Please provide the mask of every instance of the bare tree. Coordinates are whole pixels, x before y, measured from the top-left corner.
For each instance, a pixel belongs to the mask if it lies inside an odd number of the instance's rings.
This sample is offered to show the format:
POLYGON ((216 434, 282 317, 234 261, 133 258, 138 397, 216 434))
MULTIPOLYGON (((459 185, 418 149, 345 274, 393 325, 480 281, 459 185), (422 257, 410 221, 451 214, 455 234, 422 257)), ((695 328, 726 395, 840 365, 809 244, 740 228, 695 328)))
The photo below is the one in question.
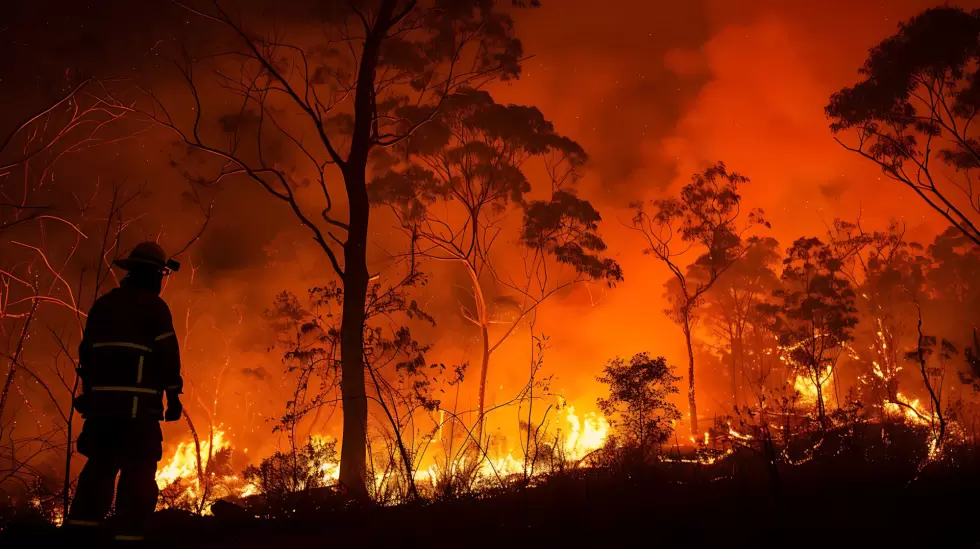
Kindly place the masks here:
POLYGON ((138 111, 173 131, 191 149, 216 161, 212 172, 197 176, 200 181, 213 183, 236 176, 250 179, 287 207, 310 232, 344 286, 341 353, 344 420, 340 480, 350 495, 361 500, 369 497, 365 482, 368 408, 363 357, 365 310, 369 281, 367 262, 369 206, 366 183, 371 150, 397 145, 429 121, 423 118, 405 128, 397 109, 407 104, 439 106, 454 90, 492 80, 516 77, 520 72, 521 43, 512 36, 512 19, 489 3, 480 1, 357 0, 345 3, 291 5, 304 19, 294 30, 308 39, 287 42, 273 24, 247 23, 216 0, 201 8, 180 4, 193 13, 216 23, 228 36, 213 51, 194 55, 185 51, 175 66, 191 92, 192 108, 179 110, 149 89, 150 104, 138 111), (234 112, 221 111, 223 103, 208 103, 211 93, 236 103, 234 112), (341 177, 346 207, 335 208, 337 190, 332 179, 341 177), (217 137, 209 134, 207 124, 217 118, 226 131, 217 137), (215 107, 213 118, 201 113, 215 107))
POLYGON ((90 290, 97 292, 108 270, 105 261, 112 259, 111 240, 103 239, 101 248, 91 235, 105 227, 107 238, 116 215, 128 200, 115 186, 107 198, 97 179, 74 185, 70 192, 57 192, 54 179, 59 167, 73 156, 95 147, 111 145, 132 138, 140 132, 124 124, 125 110, 108 105, 96 81, 86 80, 38 111, 29 114, 3 131, 0 147, 0 287, 0 354, 6 364, 0 395, 0 458, 10 466, 2 466, 0 482, 34 483, 62 496, 59 504, 52 496, 51 512, 67 510, 70 489, 74 410, 71 402, 77 388, 72 351, 65 345, 81 332, 90 290), (53 461, 64 452, 64 482, 60 488, 41 482, 55 477, 38 466, 53 461), (91 261, 97 276, 88 278, 84 270, 75 280, 79 261, 91 261), (25 413, 32 413, 36 421, 19 423, 23 427, 13 432, 25 413), (43 407, 51 412, 40 415, 37 407, 43 407), (110 204, 103 210, 103 198, 110 204))
POLYGON ((136 133, 122 134, 113 132, 127 111, 108 104, 99 92, 98 82, 87 79, 41 110, 30 114, 7 130, 0 129, 0 232, 46 216, 72 217, 66 210, 78 212, 79 203, 59 204, 50 202, 50 194, 44 193, 45 187, 53 185, 54 171, 59 163, 72 155, 89 148, 121 141, 133 137, 136 133))
POLYGON ((109 265, 120 252, 119 238, 129 225, 122 211, 139 193, 126 194, 118 185, 111 192, 104 218, 98 215, 100 207, 85 208, 75 223, 59 216, 58 224, 71 233, 69 238, 53 227, 43 227, 50 214, 38 219, 38 231, 26 231, 28 224, 16 228, 18 236, 0 244, 9 251, 12 247, 23 252, 10 256, 11 266, 0 265, 0 281, 4 290, 0 293, 0 332, 6 337, 0 353, 9 363, 0 400, 0 423, 0 439, 10 444, 11 467, 1 482, 18 478, 21 472, 36 480, 43 477, 32 461, 43 462, 51 460, 53 454, 64 453, 64 478, 60 491, 62 516, 67 511, 70 495, 74 434, 74 417, 73 400, 78 389, 76 344, 81 338, 88 304, 96 298, 109 276, 109 265), (25 407, 35 415, 36 434, 25 438, 15 438, 13 430, 25 407), (11 388, 16 388, 19 406, 7 412, 11 388), (16 459, 15 452, 32 449, 30 460, 16 459), (68 281, 80 261, 83 265, 77 280, 68 281), (53 410, 50 414, 38 416, 35 406, 53 410), (90 266, 95 276, 85 277, 90 266), (19 334, 12 342, 8 336, 19 334), (101 238, 92 238, 101 231, 101 238))
POLYGON ((905 410, 909 410, 918 421, 927 425, 930 429, 932 435, 929 458, 934 459, 942 455, 945 448, 948 420, 943 401, 943 385, 945 381, 947 362, 958 352, 955 346, 944 338, 938 344, 938 356, 940 367, 928 367, 928 358, 936 353, 937 340, 935 336, 926 335, 924 331, 921 307, 917 298, 913 294, 912 299, 916 307, 918 340, 914 349, 906 354, 907 358, 916 362, 923 384, 929 395, 930 410, 927 414, 911 404, 897 398, 891 403, 905 410))

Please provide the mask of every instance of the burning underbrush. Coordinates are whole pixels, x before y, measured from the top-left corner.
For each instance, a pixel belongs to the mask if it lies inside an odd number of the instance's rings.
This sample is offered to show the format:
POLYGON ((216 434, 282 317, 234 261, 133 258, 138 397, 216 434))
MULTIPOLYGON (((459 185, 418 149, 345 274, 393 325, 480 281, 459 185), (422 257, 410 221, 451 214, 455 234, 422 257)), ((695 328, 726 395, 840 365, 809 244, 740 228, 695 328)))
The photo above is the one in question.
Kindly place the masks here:
MULTIPOLYGON (((696 436, 678 436, 674 429, 682 420, 663 402, 651 416, 634 415, 660 386, 659 381, 626 398, 647 395, 629 407, 612 405, 612 395, 598 412, 584 413, 560 401, 555 425, 520 425, 519 437, 488 437, 489 443, 480 447, 460 445, 457 438, 436 435, 426 442, 427 452, 410 456, 419 466, 407 477, 399 459, 376 436, 369 470, 372 497, 382 506, 352 506, 338 486, 339 443, 335 438, 315 436, 248 465, 246 448, 235 449, 230 430, 221 425, 189 437, 165 455, 156 478, 162 494, 155 521, 158 538, 214 546, 263 547, 288 540, 319 539, 326 534, 339 544, 369 538, 379 543, 419 541, 427 535, 420 524, 446 524, 447 535, 462 523, 555 541, 572 533, 546 534, 557 519, 580 522, 573 539, 614 536, 642 518, 639 509, 661 520, 694 526, 696 521, 678 509, 695 509, 715 517, 717 542, 760 514, 773 518, 776 529, 788 534, 801 513, 849 507, 847 515, 885 521, 898 501, 938 501, 920 515, 954 516, 957 511, 945 502, 980 476, 980 462, 961 418, 949 417, 942 439, 937 439, 937 419, 927 406, 900 393, 903 404, 863 407, 856 400, 829 407, 823 420, 805 380, 795 379, 752 406, 741 406, 696 436)), ((630 361, 613 361, 607 371, 613 394, 632 379, 670 380, 669 369, 661 370, 659 360, 641 354, 630 361)), ((681 529, 658 534, 682 544, 691 543, 681 529)), ((860 528, 842 518, 832 528, 860 528)))
MULTIPOLYGON (((416 501, 450 501, 463 497, 496 497, 503 490, 534 488, 569 475, 575 477, 586 471, 625 472, 653 467, 673 476, 684 470, 719 479, 759 473, 777 492, 791 479, 809 471, 851 467, 856 463, 906 471, 910 482, 929 467, 942 470, 969 455, 966 432, 957 421, 948 421, 941 441, 936 432, 937 417, 917 400, 898 393, 899 402, 886 402, 878 412, 870 413, 855 402, 827 412, 824 421, 816 414, 815 389, 800 377, 758 406, 741 406, 730 416, 716 417, 714 426, 681 444, 670 425, 671 437, 658 438, 647 451, 622 431, 624 417, 610 418, 595 412, 580 414, 574 406, 561 404, 561 425, 537 435, 523 423, 521 448, 508 448, 492 437, 486 447, 457 445, 444 449, 438 437, 428 442, 426 454, 412 457, 417 464, 409 480, 399 460, 391 453, 375 452, 369 470, 373 499, 390 506, 416 501)), ((234 466, 236 452, 226 431, 217 427, 208 436, 180 443, 164 461, 156 476, 161 493, 159 509, 177 509, 196 514, 211 514, 214 503, 224 501, 246 510, 247 516, 291 517, 312 500, 314 509, 344 504, 345 498, 338 486, 339 458, 338 440, 315 435, 292 450, 280 451, 244 468, 234 466)))
MULTIPOLYGON (((579 414, 574 406, 562 404, 562 425, 552 431, 537 434, 537 443, 527 452, 504 447, 505 437, 491 437, 491 445, 479 448, 455 444, 432 439, 428 455, 419 456, 410 484, 397 460, 380 452, 375 454, 370 471, 374 498, 380 502, 397 503, 405 501, 408 496, 435 499, 476 493, 497 487, 518 484, 531 485, 550 473, 588 466, 607 444, 610 426, 606 419, 594 412, 579 414)), ((155 477, 161 494, 157 509, 177 509, 198 514, 209 514, 211 506, 219 500, 238 502, 261 501, 264 506, 282 505, 293 493, 337 489, 339 462, 338 441, 331 437, 313 436, 293 450, 280 451, 242 469, 236 469, 234 462, 239 455, 232 446, 227 431, 217 426, 205 439, 194 437, 178 444, 174 451, 165 458, 155 477)))

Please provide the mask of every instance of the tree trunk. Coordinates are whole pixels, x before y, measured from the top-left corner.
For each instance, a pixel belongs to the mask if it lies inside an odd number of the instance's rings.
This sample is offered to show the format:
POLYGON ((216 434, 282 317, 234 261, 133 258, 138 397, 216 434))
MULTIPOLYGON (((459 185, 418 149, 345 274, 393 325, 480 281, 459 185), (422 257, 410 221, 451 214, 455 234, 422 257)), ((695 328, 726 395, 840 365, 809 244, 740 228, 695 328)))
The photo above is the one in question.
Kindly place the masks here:
POLYGON ((690 312, 686 308, 683 314, 683 327, 688 357, 688 373, 689 385, 688 396, 691 432, 691 436, 697 437, 699 430, 696 403, 694 359, 690 321, 690 312))
MULTIPOLYGON (((343 312, 341 327, 341 388, 343 412, 343 431, 339 477, 340 483, 350 497, 363 501, 369 499, 366 482, 368 408, 367 403, 363 357, 363 337, 365 318, 365 304, 369 277, 366 265, 366 254, 368 211, 364 169, 359 172, 361 197, 350 196, 351 207, 349 236, 344 246, 345 266, 343 312)), ((345 180, 349 182, 359 176, 355 174, 345 174, 345 180)), ((348 183, 348 189, 355 186, 348 183)))
POLYGON ((482 444, 483 428, 485 421, 486 385, 491 355, 489 333, 489 315, 477 272, 470 262, 464 261, 467 271, 471 279, 476 310, 474 319, 481 329, 482 349, 479 391, 478 396, 478 410, 477 423, 475 427, 478 446, 482 444))
POLYGON ((738 404, 738 388, 737 355, 739 351, 736 347, 740 346, 740 342, 737 342, 733 327, 729 324, 730 360, 730 367, 731 389, 733 401, 732 402, 734 408, 737 408, 738 404))
POLYGON ((349 204, 349 221, 348 236, 344 246, 344 296, 341 327, 341 391, 344 416, 339 481, 350 497, 362 501, 370 499, 366 483, 368 409, 365 382, 363 347, 366 297, 369 280, 366 258, 370 206, 366 187, 368 158, 374 142, 374 124, 376 115, 375 86, 376 69, 382 43, 390 29, 397 0, 384 0, 379 7, 373 26, 365 38, 358 73, 354 101, 354 125, 351 137, 350 152, 342 170, 349 204))
POLYGON ((480 376, 479 395, 478 416, 476 430, 476 437, 480 444, 482 444, 483 428, 484 423, 486 387, 490 356, 488 326, 484 322, 481 327, 482 341, 483 347, 480 376))
POLYGON ((825 406, 823 398, 822 383, 820 379, 820 374, 818 369, 814 379, 816 390, 816 399, 818 418, 822 428, 826 428, 825 406))

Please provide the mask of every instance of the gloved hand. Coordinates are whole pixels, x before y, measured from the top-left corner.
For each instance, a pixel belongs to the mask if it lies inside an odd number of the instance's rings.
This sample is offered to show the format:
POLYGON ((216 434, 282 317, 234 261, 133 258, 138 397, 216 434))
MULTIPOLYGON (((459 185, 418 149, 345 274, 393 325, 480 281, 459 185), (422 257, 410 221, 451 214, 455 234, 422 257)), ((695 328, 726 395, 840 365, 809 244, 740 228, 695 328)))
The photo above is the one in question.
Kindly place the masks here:
POLYGON ((183 409, 178 395, 169 393, 167 395, 167 408, 165 414, 165 421, 170 422, 179 420, 182 414, 183 409))

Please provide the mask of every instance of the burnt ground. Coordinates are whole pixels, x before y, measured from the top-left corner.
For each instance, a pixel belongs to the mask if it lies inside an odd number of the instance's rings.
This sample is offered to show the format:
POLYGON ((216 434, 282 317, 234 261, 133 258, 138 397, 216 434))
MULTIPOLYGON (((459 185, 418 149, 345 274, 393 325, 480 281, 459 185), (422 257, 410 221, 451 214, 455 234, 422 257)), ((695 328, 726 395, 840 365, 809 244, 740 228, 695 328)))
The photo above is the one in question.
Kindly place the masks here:
MULTIPOLYGON (((779 490, 752 455, 734 457, 711 466, 685 464, 620 470, 595 469, 556 476, 532 488, 499 490, 478 497, 395 507, 358 508, 330 505, 330 500, 310 493, 290 503, 296 511, 287 519, 254 519, 238 507, 218 508, 214 517, 197 517, 178 512, 159 512, 154 518, 151 547, 205 548, 394 547, 458 546, 469 547, 608 547, 626 544, 653 547, 980 547, 980 468, 957 465, 919 472, 901 463, 854 459, 790 467, 780 472, 779 490)), ((81 547, 77 540, 64 540, 55 528, 24 520, 9 524, 0 540, 1 547, 81 547)))

